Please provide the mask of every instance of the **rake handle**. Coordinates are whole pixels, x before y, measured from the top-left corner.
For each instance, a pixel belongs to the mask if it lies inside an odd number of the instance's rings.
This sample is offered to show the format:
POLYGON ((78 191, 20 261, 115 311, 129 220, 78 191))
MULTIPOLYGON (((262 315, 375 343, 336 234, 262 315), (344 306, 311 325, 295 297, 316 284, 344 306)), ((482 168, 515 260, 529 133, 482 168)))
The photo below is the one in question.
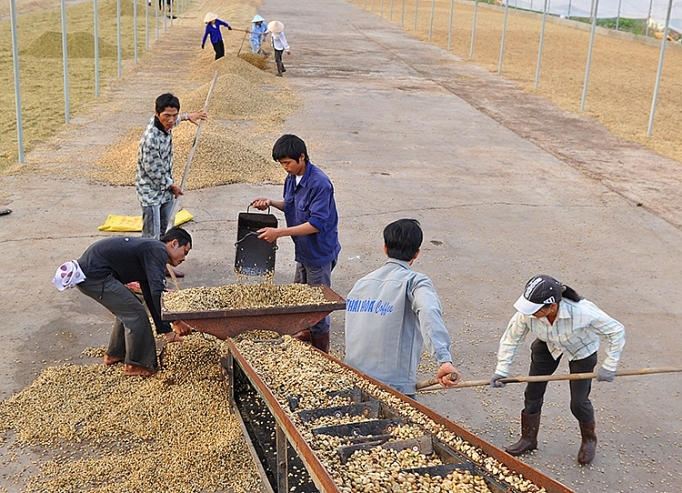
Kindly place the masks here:
MULTIPOLYGON (((549 375, 527 376, 507 377, 497 381, 504 383, 545 382, 550 381, 591 379, 597 377, 597 372, 591 372, 589 373, 579 373, 556 375, 549 375)), ((436 386, 440 389, 446 388, 451 389, 485 386, 489 385, 489 380, 481 380, 463 381, 453 387, 443 387, 439 385, 438 379, 434 377, 428 380, 416 383, 416 390, 434 390, 429 388, 436 386)), ((660 373, 682 372, 682 367, 656 367, 654 368, 647 368, 617 371, 615 376, 625 376, 646 375, 660 373)))

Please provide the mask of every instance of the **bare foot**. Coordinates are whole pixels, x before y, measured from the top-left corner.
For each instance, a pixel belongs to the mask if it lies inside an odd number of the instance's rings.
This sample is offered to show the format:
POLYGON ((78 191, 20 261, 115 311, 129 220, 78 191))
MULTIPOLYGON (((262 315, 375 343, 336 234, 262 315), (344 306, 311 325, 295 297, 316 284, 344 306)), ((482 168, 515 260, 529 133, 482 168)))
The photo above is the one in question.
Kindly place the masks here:
POLYGON ((179 342, 183 342, 184 338, 176 333, 177 332, 168 332, 170 333, 166 333, 167 342, 170 343, 179 342))
POLYGON ((130 365, 126 364, 124 368, 124 375, 129 376, 138 376, 149 377, 154 375, 157 371, 157 370, 144 367, 136 365, 130 365))
POLYGON ((108 366, 111 365, 124 361, 125 357, 115 357, 105 354, 104 357, 104 364, 108 366))

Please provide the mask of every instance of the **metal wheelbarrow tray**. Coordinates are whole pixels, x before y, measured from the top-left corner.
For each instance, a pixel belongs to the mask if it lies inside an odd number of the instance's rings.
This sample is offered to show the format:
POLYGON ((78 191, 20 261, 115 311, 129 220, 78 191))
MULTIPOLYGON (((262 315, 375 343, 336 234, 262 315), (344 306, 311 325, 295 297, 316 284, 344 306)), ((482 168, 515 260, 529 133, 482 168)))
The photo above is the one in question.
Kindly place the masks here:
POLYGON ((177 312, 170 312, 165 309, 162 297, 161 304, 161 318, 165 321, 182 320, 199 332, 207 333, 223 340, 249 330, 267 330, 274 331, 282 335, 291 335, 314 325, 333 311, 345 309, 346 303, 344 299, 327 286, 320 285, 324 296, 329 303, 291 306, 243 309, 212 310, 177 312))

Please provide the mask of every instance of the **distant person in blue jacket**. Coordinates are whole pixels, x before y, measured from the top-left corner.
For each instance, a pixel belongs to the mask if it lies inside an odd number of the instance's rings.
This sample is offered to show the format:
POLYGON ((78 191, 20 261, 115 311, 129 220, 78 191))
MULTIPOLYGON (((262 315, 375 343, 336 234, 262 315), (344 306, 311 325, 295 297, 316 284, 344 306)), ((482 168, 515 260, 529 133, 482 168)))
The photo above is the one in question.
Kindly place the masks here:
POLYGON ((206 27, 201 46, 203 50, 204 48, 207 37, 210 37, 211 42, 215 51, 215 58, 216 60, 223 57, 225 53, 224 46, 220 26, 225 26, 228 30, 232 30, 231 26, 227 23, 219 19, 217 15, 211 12, 210 12, 205 15, 204 22, 206 23, 206 27))
POLYGON ((249 38, 252 49, 252 54, 264 54, 262 48, 262 44, 265 40, 267 36, 267 27, 265 23, 265 19, 261 15, 256 14, 252 20, 252 26, 250 38, 249 38))

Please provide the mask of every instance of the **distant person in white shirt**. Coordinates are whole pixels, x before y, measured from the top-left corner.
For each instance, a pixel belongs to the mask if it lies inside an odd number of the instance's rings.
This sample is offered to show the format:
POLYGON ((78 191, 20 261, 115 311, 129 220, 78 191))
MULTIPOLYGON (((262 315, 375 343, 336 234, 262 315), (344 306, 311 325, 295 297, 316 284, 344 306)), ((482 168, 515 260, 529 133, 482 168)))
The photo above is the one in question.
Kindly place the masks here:
POLYGON ((275 60, 277 67, 277 73, 276 75, 281 77, 286 70, 282 61, 282 55, 285 50, 289 56, 291 54, 290 47, 283 31, 285 26, 279 21, 271 21, 268 25, 268 30, 266 34, 270 32, 272 45, 275 52, 275 60))
MULTIPOLYGON (((497 367, 489 385, 502 388, 505 383, 498 381, 509 375, 510 366, 519 347, 530 331, 536 338, 531 347, 531 362, 529 375, 552 375, 558 367, 562 355, 566 354, 569 360, 570 373, 592 373, 598 361, 597 353, 601 336, 607 341, 606 356, 598 372, 597 381, 613 382, 622 350, 625 344, 625 330, 623 325, 608 315, 591 302, 582 298, 575 290, 546 275, 537 275, 527 282, 523 295, 513 304, 516 311, 500 341, 497 367)), ((592 379, 570 380, 571 411, 579 423, 582 439, 577 459, 581 465, 589 464, 595 456, 597 441, 593 406, 589 398, 592 379)), ((517 456, 537 448, 537 439, 544 396, 548 382, 529 382, 524 393, 525 405, 522 414, 522 435, 519 441, 505 449, 510 455, 517 456)))

